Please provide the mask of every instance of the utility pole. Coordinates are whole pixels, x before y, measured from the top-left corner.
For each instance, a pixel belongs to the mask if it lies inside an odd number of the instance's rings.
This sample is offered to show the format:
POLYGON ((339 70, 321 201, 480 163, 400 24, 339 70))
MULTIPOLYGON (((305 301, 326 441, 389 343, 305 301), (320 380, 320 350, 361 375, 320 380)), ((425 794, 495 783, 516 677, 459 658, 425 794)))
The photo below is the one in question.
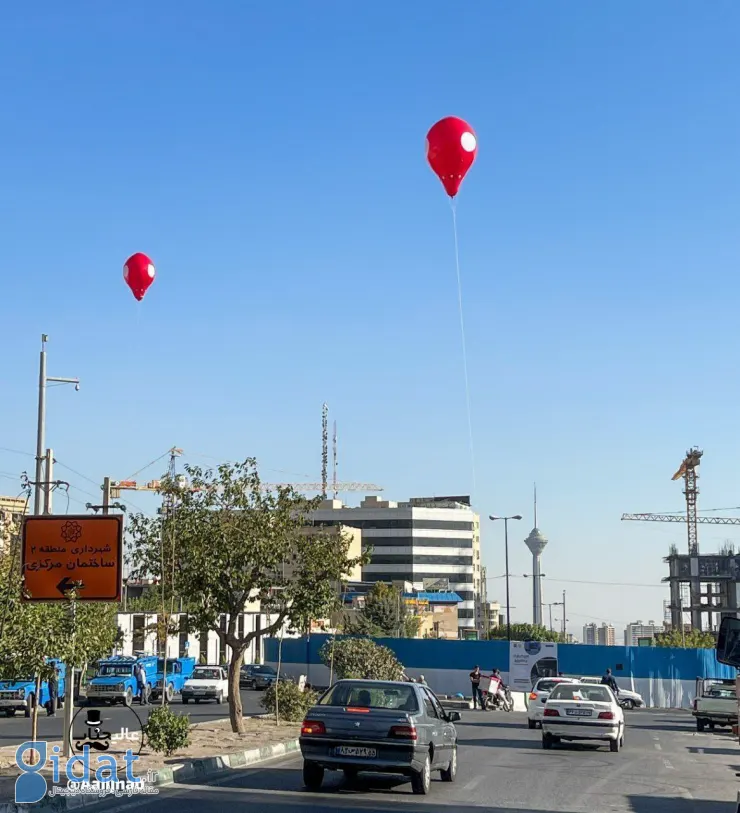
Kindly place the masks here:
POLYGON ((34 492, 34 515, 39 515, 43 513, 42 497, 43 485, 45 481, 51 481, 48 471, 44 477, 45 446, 46 392, 48 383, 69 384, 75 384, 75 390, 79 390, 80 380, 76 378, 63 378, 47 376, 46 344, 49 338, 47 334, 42 334, 42 345, 40 353, 37 431, 36 462, 34 492))
POLYGON ((43 514, 48 515, 53 513, 52 509, 53 479, 53 466, 54 462, 53 455, 53 450, 47 448, 45 458, 45 481, 43 486, 44 492, 44 501, 43 514))
POLYGON ((563 598, 562 602, 563 610, 563 642, 566 642, 567 636, 567 628, 566 623, 567 625, 566 606, 566 592, 567 591, 563 590, 563 598))

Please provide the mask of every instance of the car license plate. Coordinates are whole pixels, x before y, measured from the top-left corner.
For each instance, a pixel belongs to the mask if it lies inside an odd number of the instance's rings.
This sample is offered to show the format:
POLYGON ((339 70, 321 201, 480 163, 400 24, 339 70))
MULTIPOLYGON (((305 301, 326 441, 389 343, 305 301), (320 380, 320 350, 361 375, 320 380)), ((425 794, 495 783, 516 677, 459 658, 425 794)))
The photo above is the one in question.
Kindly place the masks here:
POLYGON ((588 717, 592 716, 591 710, 587 709, 567 709, 566 714, 571 716, 588 717))
POLYGON ((377 750, 374 748, 359 747, 343 746, 338 746, 335 750, 335 756, 342 756, 366 758, 374 758, 377 754, 377 750))

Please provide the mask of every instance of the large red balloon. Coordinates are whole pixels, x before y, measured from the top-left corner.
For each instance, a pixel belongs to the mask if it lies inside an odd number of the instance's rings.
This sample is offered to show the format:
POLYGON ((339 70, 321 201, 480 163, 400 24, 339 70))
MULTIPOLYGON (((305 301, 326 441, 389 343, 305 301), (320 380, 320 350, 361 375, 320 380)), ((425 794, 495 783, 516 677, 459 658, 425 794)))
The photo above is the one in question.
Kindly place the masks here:
POLYGON ((448 195, 454 198, 466 174, 472 165, 477 155, 477 138, 471 126, 459 117, 447 117, 434 124, 428 133, 426 141, 427 159, 433 171, 438 175, 448 195))
POLYGON ((146 255, 140 252, 132 255, 126 262, 123 267, 123 276, 125 281, 138 301, 142 300, 146 292, 153 282, 155 278, 155 267, 151 259, 146 255))

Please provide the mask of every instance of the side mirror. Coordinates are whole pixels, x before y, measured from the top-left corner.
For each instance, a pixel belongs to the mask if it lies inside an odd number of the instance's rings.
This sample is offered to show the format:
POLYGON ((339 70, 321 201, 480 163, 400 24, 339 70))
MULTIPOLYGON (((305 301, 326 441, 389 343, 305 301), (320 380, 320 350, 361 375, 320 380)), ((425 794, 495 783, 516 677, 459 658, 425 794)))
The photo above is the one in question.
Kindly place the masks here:
POLYGON ((450 711, 447 715, 448 721, 453 723, 461 720, 461 716, 459 712, 455 711, 450 711))
POLYGON ((722 619, 717 641, 716 650, 716 657, 719 662, 728 665, 740 668, 740 619, 730 616, 728 616, 722 619))

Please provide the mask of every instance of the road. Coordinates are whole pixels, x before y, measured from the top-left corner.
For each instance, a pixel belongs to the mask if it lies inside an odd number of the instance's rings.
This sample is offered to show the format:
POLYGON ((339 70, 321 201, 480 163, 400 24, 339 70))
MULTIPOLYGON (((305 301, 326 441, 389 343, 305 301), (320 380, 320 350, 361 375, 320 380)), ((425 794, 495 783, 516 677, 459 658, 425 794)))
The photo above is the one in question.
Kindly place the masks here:
POLYGON ((459 727, 460 765, 456 783, 433 781, 431 793, 425 797, 412 795, 409 785, 393 779, 362 777, 353 785, 346 784, 341 774, 329 774, 325 786, 318 794, 303 790, 300 758, 290 757, 233 773, 215 783, 162 789, 161 795, 120 808, 145 813, 220 813, 226 806, 265 813, 307 813, 311 808, 343 813, 361 810, 370 813, 402 813, 406 809, 414 813, 632 813, 735 813, 733 803, 740 785, 734 774, 740 770, 740 747, 726 734, 697 734, 687 713, 638 711, 629 713, 625 749, 618 754, 590 745, 565 744, 547 752, 542 749, 540 731, 529 731, 523 714, 466 712, 459 727))
MULTIPOLYGON (((19 713, 11 719, 0 715, 0 747, 18 744, 30 739, 31 729, 31 721, 19 713)), ((179 712, 186 711, 189 715, 193 724, 228 717, 228 704, 218 705, 211 702, 197 704, 191 703, 186 706, 176 699, 171 706, 179 712)), ((125 727, 133 732, 136 718, 127 708, 118 705, 111 707, 104 707, 102 713, 107 729, 116 732, 125 727)), ((60 708, 55 717, 49 718, 44 710, 40 708, 38 720, 39 740, 56 740, 62 738, 63 724, 63 712, 60 708)), ((259 702, 264 695, 261 691, 243 690, 241 693, 244 715, 265 713, 259 702)), ((148 719, 148 715, 155 704, 142 707, 135 703, 132 707, 143 723, 148 719)), ((83 709, 77 718, 77 722, 82 723, 83 709)))

